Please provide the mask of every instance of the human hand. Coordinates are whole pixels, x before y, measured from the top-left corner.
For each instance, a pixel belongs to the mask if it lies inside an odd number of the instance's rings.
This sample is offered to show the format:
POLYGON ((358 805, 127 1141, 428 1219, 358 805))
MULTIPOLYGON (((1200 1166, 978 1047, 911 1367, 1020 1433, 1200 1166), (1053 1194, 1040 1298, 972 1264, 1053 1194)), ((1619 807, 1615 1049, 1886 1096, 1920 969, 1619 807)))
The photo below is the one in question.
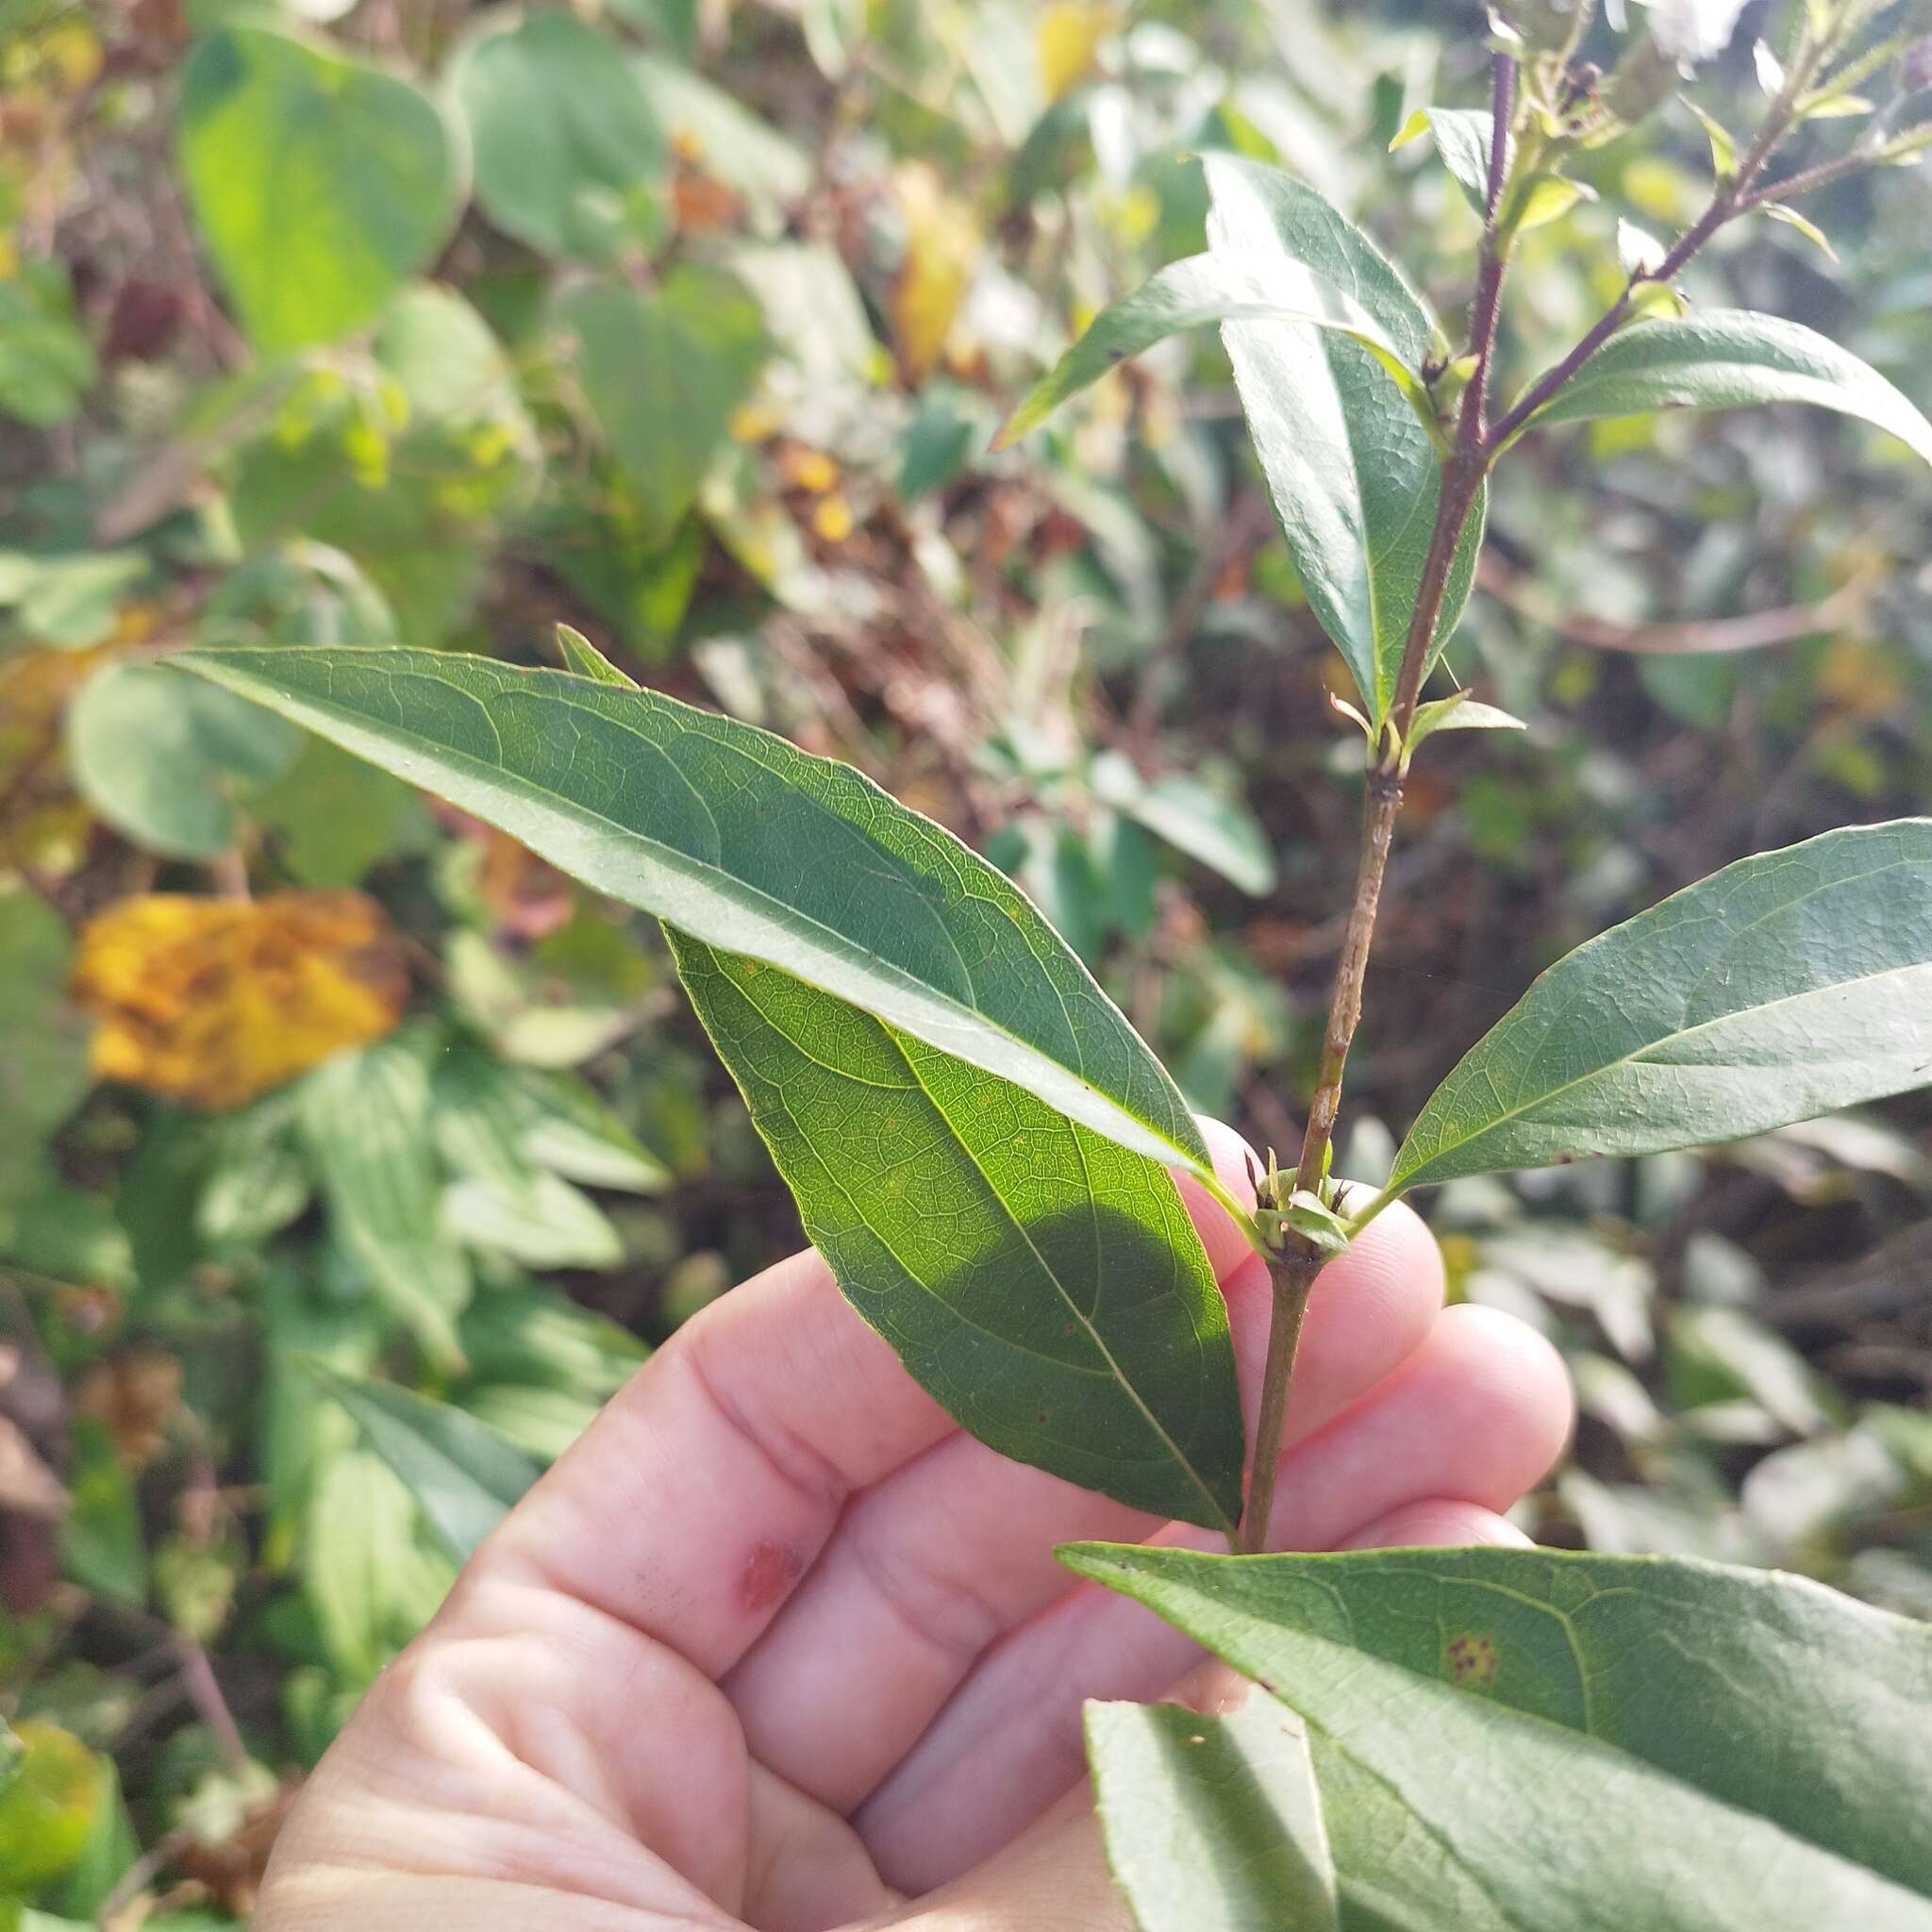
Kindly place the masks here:
MULTIPOLYGON (((1082 1700, 1182 1695, 1207 1708, 1245 1693, 1143 1607, 1072 1578, 1051 1553, 1064 1540, 1158 1538, 1214 1547, 1212 1534, 1166 1524, 998 1456, 959 1432, 842 1300, 823 1263, 809 1251, 769 1269, 680 1329, 477 1553, 430 1627, 384 1673, 314 1774, 281 1834, 255 1923, 257 1932, 354 1926, 360 1932, 724 1932, 905 1926, 926 1932, 1125 1932, 1084 1793, 1082 1700)), ((1475 1306, 1442 1309, 1441 1257, 1419 1220, 1397 1206, 1320 1277, 1303 1335, 1269 1547, 1309 1549, 1520 1541, 1499 1516, 1553 1461, 1570 1424, 1568 1381, 1550 1346, 1520 1323, 1475 1306)), ((1251 1427, 1268 1316, 1268 1274, 1219 1208, 1182 1184, 1225 1293, 1251 1427)), ((1207 1124, 1223 1181, 1245 1190, 1246 1152, 1231 1131, 1207 1124)))

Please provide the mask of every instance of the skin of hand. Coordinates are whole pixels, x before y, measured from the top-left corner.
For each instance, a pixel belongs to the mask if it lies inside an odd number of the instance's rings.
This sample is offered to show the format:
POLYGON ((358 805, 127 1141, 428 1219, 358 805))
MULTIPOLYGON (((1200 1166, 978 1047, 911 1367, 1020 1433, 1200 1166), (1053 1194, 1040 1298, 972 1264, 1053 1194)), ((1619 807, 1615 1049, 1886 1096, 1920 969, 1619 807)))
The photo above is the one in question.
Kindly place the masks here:
MULTIPOLYGON (((1085 1698, 1180 1699, 1223 1709, 1249 1690, 1141 1607, 1073 1578, 1051 1556, 1057 1541, 1092 1538, 1220 1546, 1211 1533, 1168 1524, 999 1457, 958 1431, 844 1302, 814 1253, 774 1266, 684 1325, 477 1552, 432 1624, 379 1678, 313 1775, 280 1835, 255 1920, 256 1932, 718 1932, 908 1927, 936 1932, 1131 1932, 1108 1876, 1085 1789, 1079 1714, 1085 1698)), ((1572 1421, 1569 1383, 1552 1348, 1524 1324, 1475 1305, 1443 1308, 1441 1257, 1421 1222, 1398 1206, 1319 1278, 1299 1357, 1269 1546, 1291 1549, 1522 1541, 1501 1516, 1556 1458, 1572 1421)), ((1269 1314, 1267 1272, 1219 1208, 1182 1183, 1225 1294, 1251 1427, 1269 1314)), ((1245 1191, 1246 1149, 1229 1130, 1204 1122, 1224 1184, 1245 1191)))

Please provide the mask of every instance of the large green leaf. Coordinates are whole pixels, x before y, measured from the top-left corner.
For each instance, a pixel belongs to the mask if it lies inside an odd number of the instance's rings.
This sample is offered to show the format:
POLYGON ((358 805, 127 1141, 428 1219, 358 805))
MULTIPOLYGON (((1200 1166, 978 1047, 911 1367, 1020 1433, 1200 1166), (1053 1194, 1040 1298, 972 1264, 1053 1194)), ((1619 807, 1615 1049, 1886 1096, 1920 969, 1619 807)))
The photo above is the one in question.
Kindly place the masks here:
POLYGON ((994 447, 1003 448, 1029 431, 1067 399, 1125 359, 1175 334, 1211 324, 1244 319, 1338 330, 1367 349, 1409 394, 1424 396, 1420 376, 1371 312, 1347 291, 1323 279, 1300 262, 1275 252, 1244 257, 1228 251, 1198 256, 1163 266, 1138 290, 1109 305, 1026 396, 996 438, 994 447))
POLYGON ((1064 943, 1008 879, 935 824, 901 807, 851 768, 804 754, 770 733, 660 697, 557 672, 526 672, 483 658, 415 650, 280 649, 183 653, 175 660, 277 710, 506 830, 597 890, 655 913, 706 942, 777 964, 947 1053, 1033 1091, 1059 1111, 1137 1151, 1212 1175, 1200 1133, 1173 1082, 1064 943))
POLYGON ((768 352, 764 323, 758 305, 735 278, 716 269, 680 263, 648 294, 616 283, 582 289, 560 304, 558 320, 575 341, 579 376, 604 435, 635 491, 646 541, 664 543, 693 501, 736 409, 752 389, 768 352))
POLYGON ((207 35, 191 56, 181 78, 177 130, 181 173, 208 250, 246 331, 258 348, 268 353, 334 340, 372 320, 392 291, 434 258, 456 217, 458 203, 456 146, 432 99, 406 81, 295 39, 256 27, 233 26, 207 35))
POLYGON ((539 1463, 491 1427, 459 1408, 424 1397, 390 1382, 342 1374, 313 1359, 305 1365, 358 1424, 368 1443, 416 1501, 431 1527, 456 1562, 461 1563, 525 1493, 540 1474, 539 1463))
POLYGON ((1461 1932, 1811 1932, 1824 1925, 1919 1932, 1932 1922, 1932 1838, 1923 1830, 1923 1795, 1932 1778, 1932 1630, 1793 1577, 1686 1560, 1496 1549, 1405 1551, 1234 1559, 1150 1548, 1079 1545, 1062 1553, 1074 1569, 1145 1603, 1300 1713, 1307 1724, 1350 1923, 1420 1932, 1452 1924, 1461 1932))
POLYGON ((1784 319, 1746 310, 1711 310, 1683 317, 1641 321, 1619 332, 1530 421, 1531 427, 1678 408, 1722 408, 1777 402, 1808 403, 1863 420, 1900 439, 1922 458, 1932 463, 1932 424, 1896 387, 1855 356, 1821 334, 1784 319))
POLYGON ((241 824, 234 792, 274 779, 294 759, 302 741, 283 725, 264 726, 258 711, 161 665, 111 661, 92 675, 70 708, 65 722, 67 758, 77 787, 90 805, 116 829, 146 850, 173 858, 209 859, 236 846, 241 824))
POLYGON ((1834 830, 1787 850, 1742 859, 1584 945, 1541 975, 1521 1002, 1463 1058, 1428 1102, 1399 1151, 1389 1191, 1489 1171, 1548 1164, 1585 1155, 1633 1155, 1736 1139, 1910 1089, 1932 1077, 1932 819, 1834 830))
POLYGON ((854 1305, 948 1412, 993 1449, 1158 1514, 1230 1529, 1240 1513, 1242 1438, 1225 1307, 1173 1178, 1158 1162, 1108 1142, 1013 1085, 978 1071, 757 959, 715 951, 671 928, 679 973, 799 1205, 806 1230, 854 1305))
POLYGON ((1334 1932, 1339 1925, 1336 1878, 1305 1730, 1290 1711, 1263 1693, 1224 1716, 1202 1715, 1178 1706, 1089 1702, 1085 1719, 1087 1749, 1109 1866, 1142 1932, 1334 1932))
POLYGON ((409 1037, 393 1037, 358 1051, 339 1054, 306 1077, 299 1091, 299 1120, 329 1211, 331 1235, 378 1295, 409 1325, 429 1354, 445 1367, 461 1363, 454 1320, 471 1295, 469 1267, 445 1224, 432 1139, 431 1081, 419 1042, 409 1037))
POLYGON ((487 32, 469 45, 454 63, 454 87, 472 137, 476 201, 496 226, 544 253, 607 259, 623 240, 649 243, 665 224, 660 200, 667 168, 666 142, 657 116, 622 51, 600 32, 566 10, 532 13, 506 29, 487 32))
MULTIPOLYGON (((1437 445, 1382 361, 1359 341, 1328 327, 1235 320, 1223 327, 1247 422, 1295 566, 1314 612, 1347 661, 1374 722, 1379 723, 1392 696, 1441 493, 1437 445)), ((1208 234, 1213 253, 1244 260, 1271 257, 1297 265, 1351 296, 1375 322, 1404 365, 1418 370, 1430 350, 1433 325, 1420 301, 1371 241, 1308 186, 1275 169, 1216 153, 1205 158, 1212 203, 1208 234)), ((1438 625, 1437 651, 1452 633, 1468 595, 1486 509, 1479 500, 1465 527, 1438 625)))

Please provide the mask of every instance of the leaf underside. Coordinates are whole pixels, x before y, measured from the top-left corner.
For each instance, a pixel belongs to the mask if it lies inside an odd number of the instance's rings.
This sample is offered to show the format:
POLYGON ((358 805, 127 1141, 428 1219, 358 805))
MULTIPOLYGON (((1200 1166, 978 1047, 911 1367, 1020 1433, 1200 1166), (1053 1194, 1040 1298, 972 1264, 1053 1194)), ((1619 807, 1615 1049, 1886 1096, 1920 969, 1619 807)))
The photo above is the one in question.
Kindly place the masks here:
POLYGON ((1091 1702, 1086 1706, 1085 1737, 1109 1867, 1142 1932, 1336 1932, 1339 1922, 1336 1880, 1305 1729, 1291 1712, 1263 1693, 1223 1715, 1206 1715, 1174 1705, 1091 1702))
POLYGON ((806 1230, 853 1304, 947 1411, 993 1449, 1154 1513, 1227 1530, 1240 1513, 1242 1439, 1225 1307, 1173 1178, 1166 1169, 1067 1120, 1017 1086, 989 1075, 761 961, 714 950, 667 926, 680 975, 799 1207, 806 1230))
POLYGON ((1397 1155, 1391 1189, 1592 1155, 1635 1155, 1736 1139, 1915 1088, 1932 1077, 1932 819, 1836 830, 1785 850, 1740 860, 1589 942, 1541 975, 1522 1001, 1464 1057, 1425 1106, 1397 1155))
POLYGON ((1797 1578, 1687 1560, 1495 1549, 1399 1551, 1232 1559, 1174 1550, 1084 1544, 1061 1552, 1074 1569, 1143 1602, 1297 1711, 1307 1723, 1349 1922, 1416 1932, 1808 1932, 1827 1924, 1921 1932, 1932 1923, 1932 1840, 1923 1829, 1922 1800, 1932 1768, 1932 1631, 1797 1578))

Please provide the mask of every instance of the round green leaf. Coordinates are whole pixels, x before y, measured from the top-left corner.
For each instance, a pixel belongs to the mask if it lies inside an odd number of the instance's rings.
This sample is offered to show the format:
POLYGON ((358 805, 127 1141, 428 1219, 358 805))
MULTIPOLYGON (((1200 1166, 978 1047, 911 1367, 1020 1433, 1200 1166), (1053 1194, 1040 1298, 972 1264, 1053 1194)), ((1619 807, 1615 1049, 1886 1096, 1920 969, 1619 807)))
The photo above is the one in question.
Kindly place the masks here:
POLYGON ((185 678, 160 665, 110 663, 89 679, 67 715, 67 751, 72 774, 87 802, 116 829, 148 850, 172 858, 208 859, 233 847, 239 831, 233 791, 273 778, 291 761, 301 742, 300 734, 278 724, 266 729, 260 710, 200 681, 185 678))
POLYGON ((456 64, 455 90, 471 132, 477 202, 496 226, 542 252, 604 259, 625 239, 649 243, 663 225, 658 192, 666 166, 665 144, 649 99, 619 51, 597 31, 565 11, 541 13, 474 42, 456 64))
POLYGON ((207 37, 193 52, 182 75, 176 137, 182 175, 211 258, 242 323, 258 348, 271 353, 334 340, 371 321, 395 289, 433 259, 451 228, 458 205, 458 170, 451 133, 434 101, 409 83, 289 37, 254 27, 229 27, 207 37))

